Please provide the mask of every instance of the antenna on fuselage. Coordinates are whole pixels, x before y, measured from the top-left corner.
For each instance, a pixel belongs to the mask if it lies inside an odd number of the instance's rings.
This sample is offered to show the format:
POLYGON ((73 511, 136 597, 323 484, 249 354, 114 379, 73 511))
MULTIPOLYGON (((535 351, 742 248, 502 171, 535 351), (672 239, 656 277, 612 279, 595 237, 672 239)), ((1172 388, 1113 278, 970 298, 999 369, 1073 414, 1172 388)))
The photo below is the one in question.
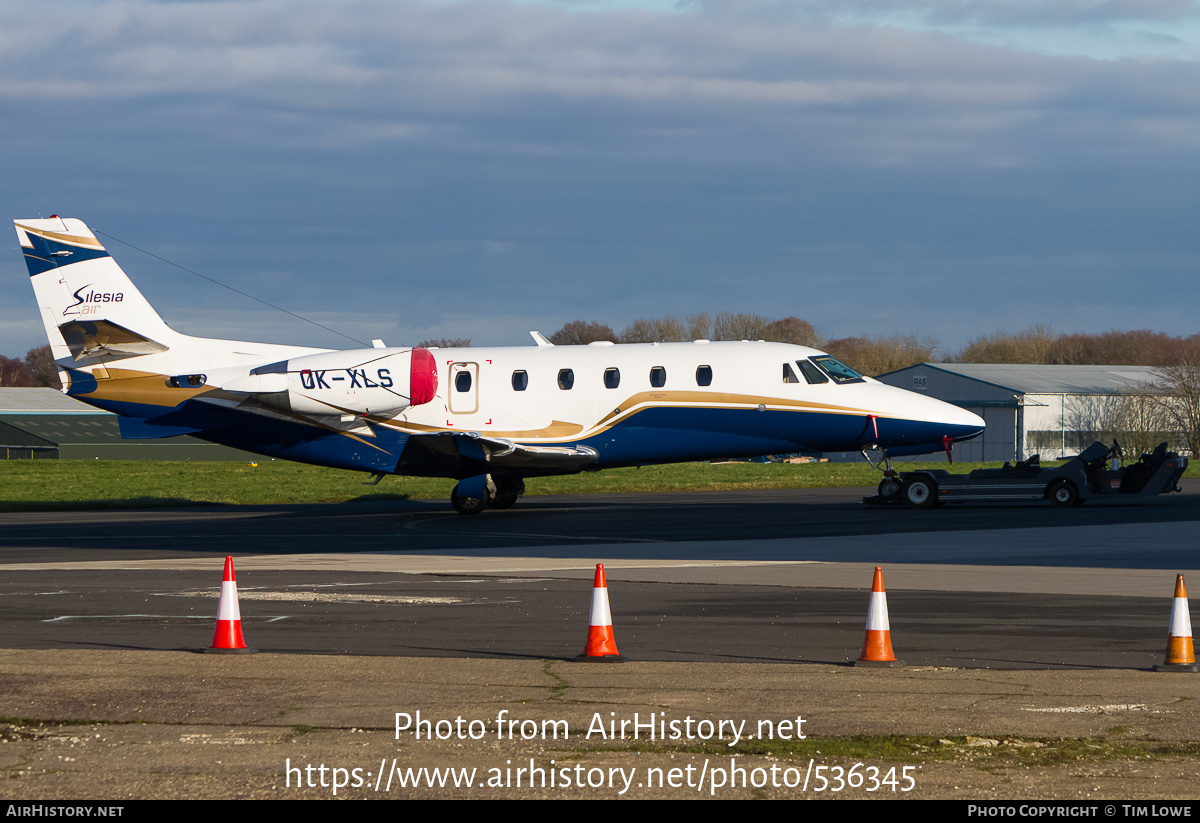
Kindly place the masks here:
POLYGON ((538 347, 552 347, 555 345, 547 339, 539 331, 531 330, 530 334, 538 347))

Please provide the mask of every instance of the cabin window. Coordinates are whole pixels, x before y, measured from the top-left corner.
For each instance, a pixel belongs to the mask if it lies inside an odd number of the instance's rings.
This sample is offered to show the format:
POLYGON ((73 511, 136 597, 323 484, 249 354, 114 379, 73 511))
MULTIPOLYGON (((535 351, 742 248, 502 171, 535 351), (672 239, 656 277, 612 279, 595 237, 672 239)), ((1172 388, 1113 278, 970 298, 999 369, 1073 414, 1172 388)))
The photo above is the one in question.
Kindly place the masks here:
POLYGON ((561 369, 558 374, 558 385, 561 390, 570 390, 573 386, 574 377, 572 369, 561 369))
POLYGON ((462 370, 457 373, 455 377, 455 390, 461 393, 465 393, 470 391, 472 383, 472 373, 466 370, 462 370))
POLYGON ((512 386, 515 391, 525 391, 528 386, 528 376, 526 371, 522 370, 517 370, 513 372, 512 379, 512 386))
POLYGON ((659 388, 665 386, 666 378, 666 371, 664 367, 653 367, 650 372, 650 383, 652 387, 659 388))
POLYGON ((812 363, 807 360, 795 361, 802 373, 809 384, 820 384, 829 382, 828 378, 812 363))
POLYGON ((799 383, 799 380, 790 364, 784 362, 783 366, 782 383, 789 384, 799 383))
POLYGON ((615 368, 607 368, 604 373, 604 386, 609 389, 614 389, 618 388, 620 381, 620 376, 619 369, 615 368))
POLYGON ((702 365, 697 368, 696 373, 696 381, 698 386, 706 387, 712 384, 712 368, 708 365, 702 365))
POLYGON ((855 370, 832 357, 826 355, 824 356, 809 358, 816 364, 837 383, 863 382, 863 376, 855 370))

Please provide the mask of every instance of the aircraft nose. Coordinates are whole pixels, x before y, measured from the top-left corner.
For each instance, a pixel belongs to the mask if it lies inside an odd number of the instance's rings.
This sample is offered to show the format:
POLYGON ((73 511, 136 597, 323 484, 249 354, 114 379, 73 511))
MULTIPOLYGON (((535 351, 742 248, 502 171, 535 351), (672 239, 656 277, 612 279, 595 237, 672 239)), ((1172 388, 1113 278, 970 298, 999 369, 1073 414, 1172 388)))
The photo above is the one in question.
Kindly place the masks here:
POLYGON ((892 422, 887 425, 879 424, 878 438, 890 449, 927 447, 928 452, 940 450, 946 437, 958 442, 978 437, 985 430, 985 422, 979 415, 955 405, 921 394, 894 387, 880 386, 882 393, 879 399, 894 411, 892 422))
POLYGON ((957 441, 973 438, 981 434, 985 428, 985 421, 978 415, 968 410, 935 398, 917 395, 917 416, 944 429, 946 435, 957 441))
POLYGON ((947 423, 961 431, 961 435, 951 435, 957 440, 972 438, 982 433, 986 425, 982 417, 968 410, 951 404, 938 401, 944 406, 949 407, 947 423))

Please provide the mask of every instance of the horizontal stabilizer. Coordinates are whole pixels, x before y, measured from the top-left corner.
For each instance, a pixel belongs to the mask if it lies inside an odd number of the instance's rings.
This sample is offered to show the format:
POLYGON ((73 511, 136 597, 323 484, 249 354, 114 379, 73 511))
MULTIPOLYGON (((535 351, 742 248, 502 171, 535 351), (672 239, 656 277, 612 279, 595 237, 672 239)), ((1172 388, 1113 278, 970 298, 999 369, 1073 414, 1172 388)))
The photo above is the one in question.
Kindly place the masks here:
POLYGON ((105 357, 116 359, 165 352, 168 347, 109 320, 74 320, 57 326, 75 361, 90 358, 105 357))

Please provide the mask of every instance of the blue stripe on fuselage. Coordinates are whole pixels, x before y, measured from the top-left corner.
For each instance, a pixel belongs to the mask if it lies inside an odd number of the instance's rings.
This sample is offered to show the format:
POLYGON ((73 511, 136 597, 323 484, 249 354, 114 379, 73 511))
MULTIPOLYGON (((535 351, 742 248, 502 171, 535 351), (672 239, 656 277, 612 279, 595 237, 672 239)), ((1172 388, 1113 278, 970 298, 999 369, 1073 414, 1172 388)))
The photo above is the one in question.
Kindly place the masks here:
MULTIPOLYGON (((97 380, 90 372, 72 369, 65 369, 69 379, 69 384, 66 392, 68 396, 76 397, 84 402, 96 405, 93 399, 84 396, 96 391, 98 387, 97 380)), ((111 411, 112 409, 105 409, 111 411)))
MULTIPOLYGON (((875 428, 865 416, 822 412, 742 409, 692 409, 674 407, 643 410, 601 434, 580 442, 601 453, 596 465, 622 465, 639 462, 704 459, 723 456, 747 456, 778 453, 841 451, 853 450, 876 441, 875 428)), ((930 453, 942 450, 942 436, 966 439, 979 433, 977 428, 925 421, 884 418, 876 421, 881 437, 889 447, 928 446, 930 453)))

